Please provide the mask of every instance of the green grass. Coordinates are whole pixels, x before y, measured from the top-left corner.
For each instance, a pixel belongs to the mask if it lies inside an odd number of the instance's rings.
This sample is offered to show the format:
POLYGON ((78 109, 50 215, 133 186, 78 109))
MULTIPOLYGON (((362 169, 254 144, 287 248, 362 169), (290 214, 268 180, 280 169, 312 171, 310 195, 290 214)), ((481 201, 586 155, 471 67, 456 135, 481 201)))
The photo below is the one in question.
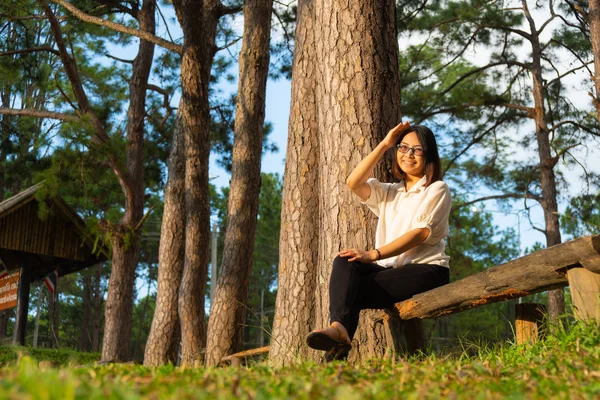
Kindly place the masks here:
POLYGON ((479 399, 594 399, 600 397, 600 331, 598 327, 579 324, 566 329, 559 329, 544 341, 532 346, 518 346, 507 343, 492 347, 477 347, 473 356, 473 349, 460 354, 441 357, 429 355, 398 361, 373 361, 360 365, 349 365, 342 363, 323 365, 308 363, 292 367, 272 368, 264 363, 258 363, 249 368, 198 368, 186 369, 169 366, 151 368, 135 365, 76 366, 64 365, 58 368, 43 368, 30 355, 5 363, 0 369, 0 399, 103 399, 108 397, 118 399, 204 399, 289 399, 392 399, 453 398, 474 400, 479 399))
POLYGON ((74 364, 78 365, 83 364, 92 364, 100 359, 100 353, 86 353, 68 349, 45 349, 28 347, 12 346, 0 346, 0 365, 4 365, 13 361, 15 361, 24 356, 29 356, 39 361, 48 361, 55 364, 61 365, 74 364))

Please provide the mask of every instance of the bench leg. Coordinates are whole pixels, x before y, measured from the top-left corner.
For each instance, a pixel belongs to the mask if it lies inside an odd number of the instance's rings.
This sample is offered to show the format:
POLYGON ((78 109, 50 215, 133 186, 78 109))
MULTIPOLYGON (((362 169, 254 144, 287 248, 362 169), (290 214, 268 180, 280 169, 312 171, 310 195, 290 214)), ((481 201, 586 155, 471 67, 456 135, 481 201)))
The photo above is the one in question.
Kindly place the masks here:
POLYGON ((585 268, 571 268, 567 272, 568 279, 571 292, 574 309, 575 317, 580 320, 587 321, 595 321, 600 323, 600 274, 591 271, 585 268))
POLYGON ((535 343, 543 336, 544 328, 544 317, 547 313, 545 305, 534 303, 515 304, 515 334, 517 344, 523 344, 528 342, 535 343))

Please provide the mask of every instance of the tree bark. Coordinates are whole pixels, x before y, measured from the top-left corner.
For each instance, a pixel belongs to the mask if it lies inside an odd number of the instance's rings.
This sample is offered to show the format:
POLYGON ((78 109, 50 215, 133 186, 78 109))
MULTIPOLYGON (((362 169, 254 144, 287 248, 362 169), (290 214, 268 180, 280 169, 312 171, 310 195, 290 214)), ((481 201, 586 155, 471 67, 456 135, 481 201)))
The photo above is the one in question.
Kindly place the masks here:
MULTIPOLYGON (((290 350, 300 349, 300 354, 305 354, 303 340, 307 330, 329 325, 328 299, 329 279, 333 259, 341 249, 355 247, 368 249, 373 247, 375 232, 375 218, 366 208, 362 207, 346 187, 345 180, 351 171, 378 143, 389 129, 400 121, 400 89, 398 71, 398 46, 396 36, 395 3, 391 1, 364 3, 351 3, 334 0, 321 0, 310 4, 303 23, 311 26, 314 41, 298 42, 296 46, 306 46, 311 50, 295 49, 299 53, 308 51, 315 68, 311 90, 314 94, 314 102, 300 106, 297 124, 315 120, 316 135, 319 175, 307 184, 317 188, 307 192, 284 185, 284 202, 290 189, 295 197, 318 198, 318 207, 306 211, 317 216, 312 230, 301 229, 293 234, 318 238, 316 244, 286 253, 284 241, 290 227, 283 224, 287 217, 297 218, 298 210, 293 204, 285 204, 282 213, 282 248, 280 254, 280 283, 294 274, 281 269, 285 266, 293 270, 298 269, 297 255, 302 252, 312 252, 308 269, 314 268, 312 301, 297 303, 303 299, 287 299, 296 310, 293 315, 302 315, 302 329, 287 345, 290 350)), ((385 342, 385 332, 378 328, 375 332, 364 314, 354 339, 351 359, 355 360, 375 356, 385 342)), ((292 123, 298 91, 293 91, 288 152, 294 152, 293 133, 296 128, 292 123)), ((388 180, 392 177, 386 170, 385 163, 381 163, 375 175, 382 180, 388 180)), ((271 353, 274 364, 288 363, 291 359, 276 355, 272 348, 271 353)), ((295 168, 302 170, 312 166, 294 164, 286 168, 286 174, 295 168)), ((282 326, 274 334, 273 342, 281 342, 282 326)), ((293 75, 294 85, 308 85, 297 75, 293 75)), ((280 288, 278 292, 278 305, 281 296, 296 297, 280 288)), ((282 309, 278 307, 275 322, 281 317, 282 309)), ((287 163, 301 161, 288 156, 287 163)), ((306 147, 301 146, 299 151, 306 151, 306 147)), ((298 286, 306 282, 294 282, 298 286)))
MULTIPOLYGON (((103 341, 102 360, 124 361, 128 359, 131 335, 133 300, 133 289, 139 254, 138 225, 143 216, 144 196, 143 148, 146 89, 154 55, 154 44, 141 39, 138 53, 133 63, 132 76, 130 82, 130 102, 128 111, 127 134, 127 162, 128 184, 123 190, 125 195, 125 213, 113 235, 113 246, 112 269, 109 283, 105 314, 105 330, 103 341)), ((137 16, 140 30, 154 34, 155 24, 156 0, 144 0, 142 7, 137 16)))
POLYGON ((192 365, 200 361, 200 355, 206 339, 206 327, 204 305, 204 295, 206 284, 209 258, 210 222, 210 211, 208 181, 208 167, 210 148, 209 134, 210 128, 210 117, 208 95, 211 65, 215 50, 216 28, 221 5, 219 1, 211 0, 206 1, 178 0, 173 2, 176 13, 184 34, 184 42, 181 66, 182 102, 179 111, 184 135, 185 151, 185 199, 186 213, 185 262, 179 294, 179 314, 181 327, 182 345, 181 365, 192 365))
POLYGON ((594 58, 594 73, 593 78, 595 90, 595 94, 593 100, 594 105, 596 108, 598 121, 600 118, 600 0, 588 0, 588 21, 589 25, 591 42, 594 58))
MULTIPOLYGON (((559 227, 557 200, 557 191, 554 170, 555 162, 551 153, 549 133, 544 106, 545 96, 542 74, 542 51, 539 39, 539 34, 536 29, 534 21, 529 12, 526 0, 522 0, 522 4, 531 29, 532 60, 531 73, 533 83, 534 117, 540 164, 540 179, 542 190, 542 198, 541 203, 544 213, 546 242, 548 247, 561 243, 561 237, 559 227)), ((548 291, 548 309, 550 320, 553 321, 565 312, 564 303, 564 296, 562 288, 548 291)))
POLYGON ((178 303, 178 296, 182 276, 185 254, 185 167, 183 135, 181 128, 181 120, 178 116, 171 152, 168 163, 168 181, 165 189, 163 218, 161 226, 161 235, 159 247, 159 262, 156 306, 150 331, 145 350, 144 365, 149 366, 157 366, 169 363, 175 364, 177 359, 177 349, 181 338, 175 333, 179 330, 178 303))
POLYGON ((292 89, 285 170, 283 187, 279 255, 278 287, 269 358, 274 366, 289 365, 308 355, 309 351, 303 339, 315 324, 315 295, 318 236, 319 228, 318 212, 319 208, 318 165, 319 144, 317 126, 317 107, 315 95, 316 83, 315 74, 317 59, 315 43, 315 32, 316 28, 315 9, 313 2, 300 0, 297 6, 297 23, 292 71, 292 89))
POLYGON ((247 0, 244 5, 244 25, 243 42, 239 60, 239 77, 236 111, 234 141, 232 157, 232 176, 230 187, 223 258, 209 321, 205 362, 207 366, 217 366, 224 356, 241 351, 243 339, 243 330, 246 314, 249 283, 252 266, 260 187, 260 177, 263 130, 265 111, 266 84, 269 66, 269 52, 271 19, 273 0, 247 0))

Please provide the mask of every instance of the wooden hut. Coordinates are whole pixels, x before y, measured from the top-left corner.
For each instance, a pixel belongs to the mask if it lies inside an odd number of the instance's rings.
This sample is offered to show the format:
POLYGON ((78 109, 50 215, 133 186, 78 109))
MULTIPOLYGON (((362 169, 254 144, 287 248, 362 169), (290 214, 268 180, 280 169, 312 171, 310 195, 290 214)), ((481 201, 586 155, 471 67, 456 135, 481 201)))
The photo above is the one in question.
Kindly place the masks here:
POLYGON ((94 240, 86 234, 84 221, 59 195, 43 200, 49 211, 46 217, 40 218, 40 202, 35 198, 42 185, 38 184, 0 203, 0 257, 10 272, 20 270, 18 295, 17 316, 14 339, 14 343, 25 344, 25 337, 29 298, 30 284, 45 277, 56 269, 59 277, 72 273, 106 260, 109 256, 106 247, 100 246, 94 251, 94 240))

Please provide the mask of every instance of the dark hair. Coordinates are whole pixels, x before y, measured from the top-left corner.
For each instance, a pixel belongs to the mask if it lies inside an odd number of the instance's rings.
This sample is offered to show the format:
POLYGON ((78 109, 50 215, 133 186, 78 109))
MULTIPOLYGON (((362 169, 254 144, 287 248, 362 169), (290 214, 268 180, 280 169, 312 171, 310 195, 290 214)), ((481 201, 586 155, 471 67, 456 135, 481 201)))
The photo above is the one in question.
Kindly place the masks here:
MULTIPOLYGON (((427 177, 425 187, 429 186, 433 183, 442 179, 442 169, 436 140, 432 131, 427 127, 420 125, 413 125, 406 132, 402 133, 398 140, 399 144, 405 136, 412 132, 416 134, 420 144, 423 147, 425 160, 425 176, 427 177)), ((394 151, 393 156, 393 161, 392 172, 394 177, 399 180, 405 180, 405 174, 400 167, 397 161, 397 151, 394 151)))

